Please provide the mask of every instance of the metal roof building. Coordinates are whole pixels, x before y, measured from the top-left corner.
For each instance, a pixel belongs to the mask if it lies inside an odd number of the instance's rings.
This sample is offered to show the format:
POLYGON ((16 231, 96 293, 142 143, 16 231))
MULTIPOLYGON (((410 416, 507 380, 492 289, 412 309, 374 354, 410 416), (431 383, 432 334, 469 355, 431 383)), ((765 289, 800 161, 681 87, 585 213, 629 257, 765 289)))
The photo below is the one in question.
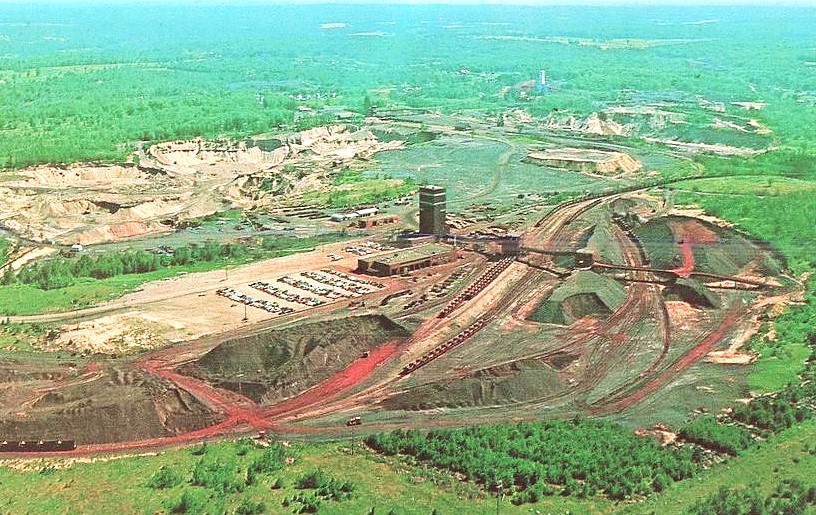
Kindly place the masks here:
POLYGON ((373 257, 365 257, 358 260, 357 272, 380 276, 396 275, 452 261, 456 257, 455 248, 451 246, 442 244, 428 244, 373 257))

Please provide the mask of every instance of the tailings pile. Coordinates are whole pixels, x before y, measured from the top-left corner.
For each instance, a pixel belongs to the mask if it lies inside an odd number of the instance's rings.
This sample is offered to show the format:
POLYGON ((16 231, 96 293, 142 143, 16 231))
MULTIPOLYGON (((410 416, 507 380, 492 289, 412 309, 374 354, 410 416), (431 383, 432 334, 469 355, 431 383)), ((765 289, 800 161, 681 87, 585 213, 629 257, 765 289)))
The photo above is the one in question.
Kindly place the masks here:
POLYGON ((227 341, 203 356, 196 362, 183 368, 182 372, 207 381, 219 387, 230 389, 261 403, 272 403, 299 393, 330 377, 335 372, 342 370, 369 350, 388 341, 407 337, 409 333, 403 328, 384 316, 370 315, 317 322, 227 341))
POLYGON ((89 368, 72 372, 61 368, 48 373, 42 371, 34 372, 33 365, 30 372, 18 369, 5 372, 0 378, 0 424, 0 440, 31 439, 74 439, 79 444, 103 443, 171 436, 208 426, 216 421, 217 416, 188 393, 172 384, 144 372, 122 368, 89 368))
POLYGON ((473 372, 464 377, 453 379, 445 379, 407 389, 383 401, 382 406, 390 410, 424 410, 438 408, 452 408, 501 405, 543 398, 564 391, 567 387, 558 373, 559 369, 569 365, 577 357, 571 356, 568 362, 562 360, 557 363, 542 359, 530 359, 494 366, 473 372))
POLYGON ((606 318, 622 304, 625 294, 623 287, 613 279, 588 271, 578 271, 572 275, 543 302, 531 315, 529 319, 536 322, 564 325, 570 325, 583 317, 606 318))

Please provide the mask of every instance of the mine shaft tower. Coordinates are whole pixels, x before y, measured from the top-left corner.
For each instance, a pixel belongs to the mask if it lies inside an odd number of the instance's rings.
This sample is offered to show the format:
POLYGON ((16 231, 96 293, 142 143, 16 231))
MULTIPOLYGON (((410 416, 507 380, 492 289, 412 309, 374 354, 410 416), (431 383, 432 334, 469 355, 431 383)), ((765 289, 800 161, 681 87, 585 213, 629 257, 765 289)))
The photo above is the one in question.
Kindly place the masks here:
POLYGON ((443 187, 432 185, 421 186, 419 192, 419 203, 420 219, 419 232, 423 234, 430 234, 441 236, 447 233, 446 218, 446 193, 443 187))

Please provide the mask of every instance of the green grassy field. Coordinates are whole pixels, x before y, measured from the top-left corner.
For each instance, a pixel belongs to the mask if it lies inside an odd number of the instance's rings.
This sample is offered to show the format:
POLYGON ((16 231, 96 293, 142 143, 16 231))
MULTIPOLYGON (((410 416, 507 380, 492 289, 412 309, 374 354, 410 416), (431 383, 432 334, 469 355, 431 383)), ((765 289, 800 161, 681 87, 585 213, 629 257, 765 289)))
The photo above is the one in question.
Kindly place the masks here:
MULTIPOLYGON (((231 513, 245 500, 263 503, 267 513, 292 513, 296 503, 285 509, 281 503, 304 491, 294 487, 298 478, 310 471, 323 470, 328 476, 355 484, 352 500, 322 502, 318 513, 337 514, 365 514, 373 507, 375 512, 417 515, 466 513, 495 514, 496 498, 449 475, 430 469, 406 464, 400 458, 385 458, 372 453, 358 444, 352 456, 347 443, 294 444, 289 451, 296 461, 279 471, 264 474, 240 493, 213 493, 212 489, 191 485, 192 474, 197 462, 202 459, 230 463, 234 468, 236 481, 243 479, 250 464, 262 453, 261 449, 231 442, 208 444, 204 455, 193 454, 198 447, 164 451, 155 456, 130 457, 92 463, 77 463, 67 468, 62 460, 36 460, 4 463, 26 471, 0 466, 0 513, 169 513, 185 491, 197 492, 204 500, 205 510, 231 513), (166 467, 181 479, 180 483, 167 489, 152 489, 147 483, 160 467, 166 467), (271 488, 278 478, 282 483, 282 489, 271 488)), ((769 494, 781 480, 791 478, 806 480, 816 478, 816 463, 812 454, 816 437, 816 422, 809 421, 777 435, 761 445, 687 480, 671 484, 661 493, 637 502, 614 503, 598 498, 581 500, 565 497, 547 497, 533 505, 512 506, 506 499, 500 501, 500 513, 562 513, 585 514, 618 513, 643 514, 682 514, 702 498, 715 494, 720 487, 741 488, 757 483, 760 493, 769 494)))
POLYGON ((90 306, 116 298, 148 282, 173 277, 184 271, 206 271, 218 267, 212 266, 182 267, 175 267, 142 274, 125 275, 101 280, 89 278, 78 279, 76 284, 54 290, 43 290, 31 285, 23 285, 19 284, 0 287, 0 312, 4 315, 26 315, 56 313, 90 306))
MULTIPOLYGON (((168 451, 152 457, 133 457, 104 462, 77 464, 62 471, 60 462, 30 462, 25 465, 30 470, 25 473, 0 466, 0 513, 169 513, 185 491, 197 492, 206 499, 204 511, 232 513, 243 500, 265 503, 267 513, 292 513, 297 504, 284 509, 282 502, 302 491, 295 488, 295 481, 306 472, 321 469, 335 479, 351 481, 355 487, 352 499, 340 502, 323 501, 318 513, 335 514, 365 514, 373 507, 378 515, 393 509, 395 513, 407 515, 430 515, 434 509, 441 514, 495 514, 496 500, 474 486, 433 470, 414 467, 380 457, 359 446, 353 456, 344 444, 320 444, 294 445, 295 463, 263 477, 240 493, 213 494, 211 490, 191 485, 190 481, 195 465, 201 458, 235 464, 235 478, 244 479, 248 465, 262 453, 261 449, 253 448, 238 456, 239 443, 208 444, 205 456, 195 456, 190 448, 168 451), (180 484, 168 489, 154 489, 146 485, 159 467, 167 467, 183 479, 180 484), (270 487, 279 477, 284 487, 277 491, 270 487)), ((538 511, 554 513, 612 513, 615 504, 601 500, 580 501, 556 496, 534 506, 538 511)), ((529 513, 530 506, 514 507, 505 499, 500 501, 501 513, 529 513)))
POLYGON ((810 349, 802 342, 790 342, 784 346, 770 345, 759 343, 752 345, 751 349, 759 354, 759 358, 752 372, 747 378, 749 389, 756 394, 761 394, 778 391, 789 383, 797 381, 798 374, 803 370, 805 360, 810 356, 810 349))
POLYGON ((781 479, 793 478, 812 482, 816 476, 816 461, 810 452, 816 439, 816 422, 809 421, 777 435, 759 447, 748 451, 743 455, 716 466, 689 480, 673 484, 663 493, 643 503, 630 506, 623 510, 624 513, 666 515, 684 513, 700 500, 716 493, 720 487, 739 488, 757 484, 760 491, 765 494, 771 493, 781 479))
POLYGON ((679 190, 697 193, 709 193, 725 195, 766 196, 781 196, 801 192, 809 192, 816 191, 816 183, 809 181, 787 177, 749 176, 737 176, 739 177, 694 179, 675 183, 671 188, 679 190))

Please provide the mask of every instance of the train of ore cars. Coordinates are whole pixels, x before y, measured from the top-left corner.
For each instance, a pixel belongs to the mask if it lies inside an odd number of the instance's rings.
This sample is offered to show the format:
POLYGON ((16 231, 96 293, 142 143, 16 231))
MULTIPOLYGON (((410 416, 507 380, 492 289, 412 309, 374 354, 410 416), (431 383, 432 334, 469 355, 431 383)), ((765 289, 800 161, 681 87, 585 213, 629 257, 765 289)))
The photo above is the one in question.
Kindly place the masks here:
POLYGON ((77 447, 74 440, 3 440, 0 444, 0 452, 44 452, 67 451, 73 450, 77 447))

